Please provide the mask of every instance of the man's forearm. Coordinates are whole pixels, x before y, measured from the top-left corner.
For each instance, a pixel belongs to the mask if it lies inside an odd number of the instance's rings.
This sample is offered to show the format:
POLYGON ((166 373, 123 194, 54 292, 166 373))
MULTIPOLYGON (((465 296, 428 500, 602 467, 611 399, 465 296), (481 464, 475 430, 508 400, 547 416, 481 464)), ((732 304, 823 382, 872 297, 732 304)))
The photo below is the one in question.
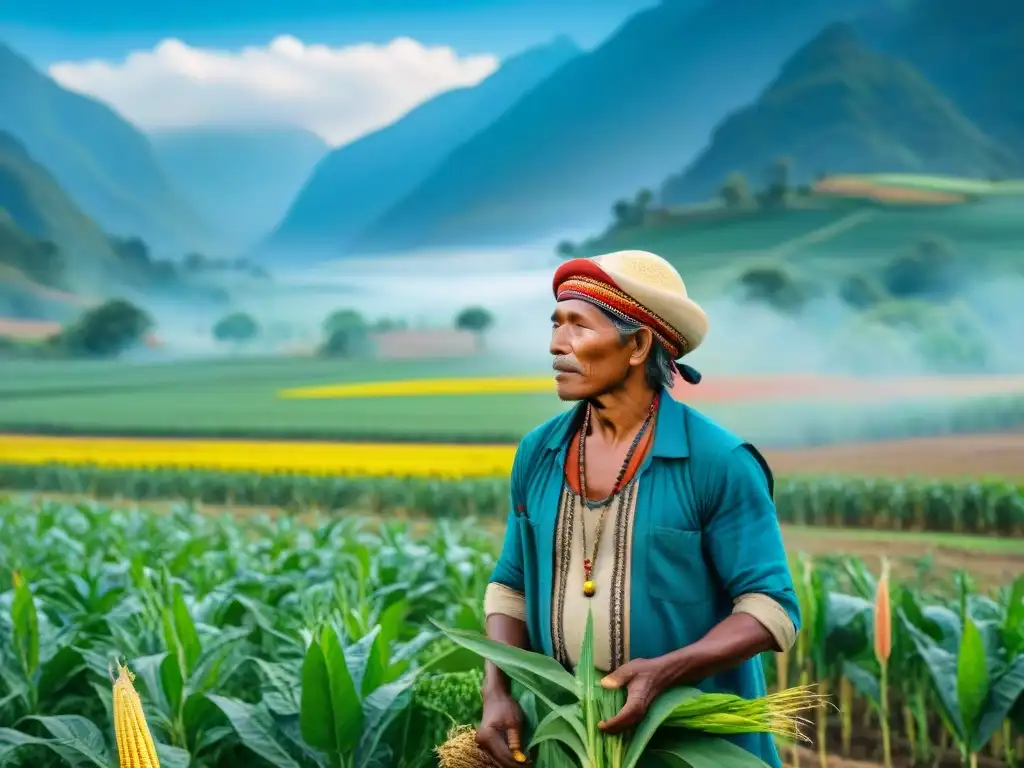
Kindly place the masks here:
MULTIPOLYGON (((486 618, 486 625, 487 635, 489 639, 503 644, 528 650, 529 646, 527 627, 525 621, 495 612, 486 618)), ((495 692, 510 693, 509 678, 494 664, 488 660, 485 665, 485 676, 483 688, 485 692, 495 692)))
POLYGON ((776 644, 772 635, 764 625, 751 615, 744 613, 733 613, 713 628, 699 641, 671 653, 665 657, 667 671, 672 685, 688 683, 692 684, 717 673, 732 668, 765 651, 773 650, 776 644))

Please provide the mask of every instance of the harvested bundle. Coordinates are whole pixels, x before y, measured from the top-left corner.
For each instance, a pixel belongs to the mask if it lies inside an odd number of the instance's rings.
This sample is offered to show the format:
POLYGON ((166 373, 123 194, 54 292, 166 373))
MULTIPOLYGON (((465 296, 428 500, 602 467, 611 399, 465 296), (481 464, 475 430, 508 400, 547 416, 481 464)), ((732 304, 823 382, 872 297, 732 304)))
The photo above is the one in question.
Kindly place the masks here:
POLYGON ((139 696, 133 685, 134 675, 124 666, 118 663, 118 675, 113 685, 113 711, 115 735, 120 768, 159 768, 160 765, 153 740, 146 721, 139 696))
MULTIPOLYGON (((629 735, 605 734, 597 724, 618 712, 626 700, 622 689, 605 689, 599 684, 602 673, 593 666, 593 619, 589 616, 575 677, 550 657, 510 647, 476 633, 439 627, 452 641, 492 662, 545 706, 547 714, 535 724, 528 751, 545 750, 539 763, 548 768, 636 768, 643 758, 644 765, 659 762, 669 766, 691 764, 728 765, 732 768, 764 768, 761 759, 719 736, 760 732, 808 742, 801 730, 803 712, 819 707, 822 699, 810 687, 787 689, 752 701, 728 694, 708 694, 687 686, 668 690, 649 706, 646 716, 629 735)), ((448 741, 437 750, 442 768, 490 768, 494 764, 477 746, 472 728, 464 727, 450 732, 448 741)))

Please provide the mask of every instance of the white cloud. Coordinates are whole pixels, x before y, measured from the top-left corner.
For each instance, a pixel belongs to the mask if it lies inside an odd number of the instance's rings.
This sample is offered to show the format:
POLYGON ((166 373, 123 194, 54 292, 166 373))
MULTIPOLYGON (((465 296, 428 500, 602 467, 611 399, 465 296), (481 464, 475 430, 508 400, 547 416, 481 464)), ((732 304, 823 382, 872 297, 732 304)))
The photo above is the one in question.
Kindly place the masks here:
POLYGON ((391 122, 420 103, 448 89, 476 84, 495 70, 499 62, 491 55, 460 56, 448 46, 427 47, 410 38, 398 38, 385 45, 361 44, 338 48, 306 44, 292 36, 279 36, 266 47, 248 47, 236 52, 194 48, 176 39, 163 40, 151 51, 132 52, 119 64, 102 61, 59 62, 50 66, 50 73, 61 85, 105 101, 134 123, 146 129, 182 127, 207 124, 227 125, 290 124, 305 127, 324 137, 331 144, 340 145, 391 122))

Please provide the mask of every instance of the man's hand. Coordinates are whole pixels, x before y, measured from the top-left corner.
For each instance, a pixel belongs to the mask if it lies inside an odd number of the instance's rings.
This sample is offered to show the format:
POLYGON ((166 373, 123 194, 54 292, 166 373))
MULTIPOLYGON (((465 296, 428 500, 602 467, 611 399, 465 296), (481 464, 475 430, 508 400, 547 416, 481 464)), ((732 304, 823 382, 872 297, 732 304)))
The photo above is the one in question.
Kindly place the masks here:
POLYGON ((501 768, 522 768, 522 763, 516 760, 513 753, 519 753, 522 748, 521 739, 524 718, 521 708, 511 695, 505 692, 493 692, 484 695, 482 721, 476 733, 476 740, 479 747, 496 761, 501 768))
POLYGON ((635 659, 625 664, 601 680, 602 687, 612 689, 626 687, 627 699, 619 713, 607 720, 598 724, 602 731, 615 734, 623 732, 634 727, 642 721, 649 707, 658 696, 671 685, 671 676, 667 660, 663 658, 654 659, 635 659))

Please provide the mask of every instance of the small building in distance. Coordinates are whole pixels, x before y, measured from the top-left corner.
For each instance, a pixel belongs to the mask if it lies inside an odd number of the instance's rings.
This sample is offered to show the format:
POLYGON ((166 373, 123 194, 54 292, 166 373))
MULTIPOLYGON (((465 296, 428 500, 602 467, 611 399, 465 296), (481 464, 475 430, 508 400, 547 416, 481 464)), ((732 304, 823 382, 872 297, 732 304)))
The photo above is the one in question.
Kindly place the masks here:
POLYGON ((408 329, 371 332, 369 338, 378 359, 416 359, 425 358, 434 359, 470 357, 479 353, 479 345, 477 334, 466 330, 437 328, 417 330, 408 329))

